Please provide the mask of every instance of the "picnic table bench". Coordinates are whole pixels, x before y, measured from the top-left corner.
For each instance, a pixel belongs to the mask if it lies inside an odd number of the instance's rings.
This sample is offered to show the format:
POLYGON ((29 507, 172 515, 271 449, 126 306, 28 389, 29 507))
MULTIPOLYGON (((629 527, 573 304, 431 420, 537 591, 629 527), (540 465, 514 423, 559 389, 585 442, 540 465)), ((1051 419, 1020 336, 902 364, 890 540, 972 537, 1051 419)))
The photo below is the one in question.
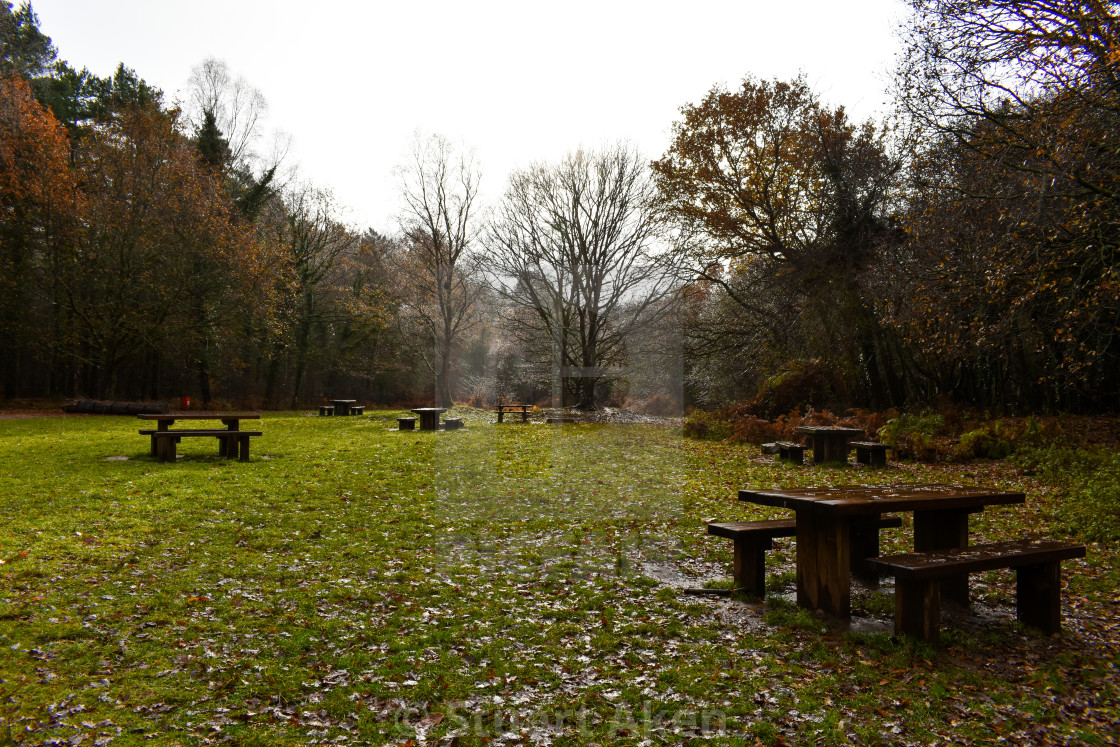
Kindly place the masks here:
POLYGON ((941 581, 962 575, 1001 568, 1015 568, 1017 576, 1017 617, 1019 621, 1048 633, 1060 631, 1061 560, 1086 556, 1085 546, 1053 540, 1021 540, 1011 541, 924 552, 917 552, 874 558, 869 561, 896 578, 895 599, 895 632, 931 641, 939 639, 941 581))
POLYGON ((523 404, 504 404, 500 403, 496 406, 497 414, 497 422, 502 424, 504 413, 509 412, 520 412, 522 417, 522 422, 528 422, 528 414, 532 407, 531 405, 523 404))
MULTIPOLYGON (((779 537, 792 537, 796 535, 796 521, 792 519, 723 523, 708 523, 707 530, 710 535, 733 539, 734 545, 733 575, 737 590, 759 597, 765 596, 765 553, 773 548, 772 540, 779 537)), ((852 571, 858 575, 867 575, 866 559, 879 554, 879 528, 899 528, 902 523, 899 517, 876 517, 853 524, 852 551, 849 556, 852 571)))
POLYGON ((263 435, 261 431, 246 431, 240 429, 240 420, 259 419, 260 414, 232 413, 206 413, 172 414, 143 414, 136 416, 142 420, 155 420, 157 424, 155 429, 142 429, 138 432, 151 438, 151 454, 161 461, 174 461, 177 456, 177 445, 184 437, 215 437, 219 443, 219 455, 226 458, 238 458, 243 461, 249 460, 249 446, 251 438, 263 435), (221 429, 213 428, 173 429, 169 428, 177 421, 201 421, 204 420, 221 420, 226 427, 221 429))
POLYGON ((886 459, 887 445, 882 443, 861 441, 854 441, 849 444, 855 447, 856 451, 857 462, 871 466, 886 466, 886 459))
POLYGON ((777 450, 779 460, 787 460, 797 464, 804 464, 804 452, 807 447, 799 443, 782 441, 774 444, 777 450))
POLYGON ((398 425, 398 430, 403 431, 408 430, 410 431, 415 429, 417 418, 415 417, 397 417, 398 425))

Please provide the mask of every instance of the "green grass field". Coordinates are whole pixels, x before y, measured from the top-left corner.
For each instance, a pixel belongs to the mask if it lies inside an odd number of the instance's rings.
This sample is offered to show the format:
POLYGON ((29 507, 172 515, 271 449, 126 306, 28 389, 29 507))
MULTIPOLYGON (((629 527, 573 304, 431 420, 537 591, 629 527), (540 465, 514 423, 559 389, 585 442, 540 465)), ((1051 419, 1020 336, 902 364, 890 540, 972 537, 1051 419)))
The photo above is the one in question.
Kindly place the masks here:
MULTIPOLYGON (((778 744, 1117 743, 1120 603, 1115 543, 1091 543, 1087 559, 1065 563, 1064 634, 1049 639, 1015 625, 1013 574, 999 571, 972 577, 976 613, 947 620, 939 647, 891 639, 891 587, 856 589, 852 627, 818 618, 793 606, 793 540, 770 553, 773 593, 766 602, 685 594, 683 588, 727 586, 731 542, 706 536, 702 519, 741 520, 781 515, 735 501, 739 487, 918 481, 994 484, 1027 491, 1027 505, 986 509, 971 524, 975 540, 1060 535, 1065 487, 1002 462, 853 468, 779 465, 753 447, 683 439, 676 428, 646 425, 495 425, 493 414, 456 407, 467 428, 451 433, 396 432, 394 410, 341 419, 282 412, 263 416, 249 463, 218 459, 214 439, 184 439, 177 464, 156 463, 134 417, 0 419, 0 744, 458 744, 778 744)), ((902 529, 884 533, 884 552, 910 544, 908 516, 902 529)))

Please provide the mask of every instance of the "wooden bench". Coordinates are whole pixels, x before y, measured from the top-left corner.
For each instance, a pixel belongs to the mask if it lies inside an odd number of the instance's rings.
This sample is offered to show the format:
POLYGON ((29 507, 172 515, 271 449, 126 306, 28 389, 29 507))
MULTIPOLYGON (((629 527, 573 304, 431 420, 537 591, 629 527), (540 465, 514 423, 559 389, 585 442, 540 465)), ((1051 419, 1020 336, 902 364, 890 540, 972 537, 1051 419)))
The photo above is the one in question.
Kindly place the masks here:
MULTIPOLYGON (((760 597, 765 596, 765 553, 773 548, 772 540, 779 537, 792 537, 796 535, 796 523, 794 519, 725 523, 708 523, 707 528, 708 534, 732 539, 734 543, 733 577, 737 588, 742 592, 760 597)), ((853 570, 863 573, 866 568, 866 559, 878 554, 879 542, 879 529, 900 527, 902 523, 900 517, 881 516, 865 521, 852 521, 852 538, 851 563, 853 570)))
POLYGON ((886 459, 887 445, 874 442, 860 442, 850 442, 850 445, 855 447, 857 462, 873 466, 885 466, 887 461, 886 459))
POLYGON ((520 411, 522 418, 522 422, 528 422, 528 413, 532 406, 524 404, 503 404, 499 403, 496 408, 498 414, 497 423, 503 423, 503 416, 505 412, 511 412, 520 411))
POLYGON ((778 450, 779 460, 787 460, 797 464, 804 464, 804 452, 807 447, 801 444, 793 442, 777 442, 775 445, 778 450))
POLYGON ((1053 540, 1033 540, 1025 539, 953 549, 901 554, 869 559, 873 564, 896 578, 895 603, 895 635, 906 634, 929 641, 938 641, 940 624, 940 579, 1001 568, 1015 568, 1017 576, 1017 617, 1019 621, 1048 633, 1060 631, 1060 616, 1061 560, 1086 556, 1085 546, 1053 540))
POLYGON ((350 415, 362 415, 364 412, 365 406, 360 406, 356 405, 350 407, 350 415))
POLYGON ((455 430, 460 428, 464 425, 460 418, 445 418, 443 421, 443 426, 445 430, 455 430))
POLYGON ((334 405, 319 405, 319 416, 333 416, 334 412, 334 405))
POLYGON ((417 418, 413 417, 402 417, 398 418, 398 429, 402 431, 410 430, 414 430, 417 418))
POLYGON ((179 430, 156 430, 149 433, 155 443, 156 455, 160 461, 174 461, 176 457, 176 447, 181 439, 187 437, 213 437, 219 440, 219 455, 230 459, 237 458, 246 462, 249 458, 249 450, 250 438, 263 435, 260 431, 206 429, 190 430, 183 429, 179 430))

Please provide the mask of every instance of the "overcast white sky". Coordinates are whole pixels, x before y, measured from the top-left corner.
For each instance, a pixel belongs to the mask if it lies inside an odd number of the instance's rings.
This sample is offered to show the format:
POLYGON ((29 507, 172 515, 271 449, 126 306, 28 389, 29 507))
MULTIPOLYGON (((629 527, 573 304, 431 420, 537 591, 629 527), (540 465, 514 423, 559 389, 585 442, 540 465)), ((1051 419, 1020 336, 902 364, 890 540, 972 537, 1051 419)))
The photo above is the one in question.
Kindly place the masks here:
POLYGON ((843 105, 859 120, 885 113, 887 81, 898 45, 893 32, 906 13, 901 0, 693 0, 672 2, 617 0, 571 0, 561 3, 443 0, 424 2, 368 0, 321 0, 314 4, 292 0, 32 0, 43 29, 72 66, 108 76, 121 61, 164 92, 169 102, 183 95, 192 68, 215 56, 263 93, 269 104, 268 126, 290 134, 301 177, 330 190, 349 210, 344 219, 357 227, 392 231, 399 202, 394 166, 403 162, 414 132, 438 133, 474 149, 483 173, 483 196, 500 197, 511 169, 558 158, 577 147, 629 140, 651 159, 663 154, 680 105, 698 102, 714 84, 737 85, 745 75, 789 79, 801 72, 828 104, 843 105))

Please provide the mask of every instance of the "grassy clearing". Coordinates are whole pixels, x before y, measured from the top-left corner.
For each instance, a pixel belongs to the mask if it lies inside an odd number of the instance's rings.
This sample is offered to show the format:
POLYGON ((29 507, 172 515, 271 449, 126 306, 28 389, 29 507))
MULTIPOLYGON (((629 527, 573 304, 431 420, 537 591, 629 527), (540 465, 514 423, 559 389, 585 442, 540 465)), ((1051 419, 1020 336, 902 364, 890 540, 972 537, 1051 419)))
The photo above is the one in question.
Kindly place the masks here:
MULTIPOLYGON (((265 415, 248 464, 219 460, 214 442, 185 439, 176 465, 153 462, 133 417, 0 419, 0 739, 20 744, 259 744, 630 744, 691 741, 718 744, 791 743, 1114 742, 1117 717, 1118 577, 1114 545, 1094 544, 1086 561, 1068 564, 1064 635, 1048 639, 1015 627, 1011 573, 975 577, 978 617, 963 616, 946 625, 940 649, 890 638, 890 589, 857 589, 851 630, 825 621, 791 605, 793 541, 771 553, 774 594, 765 602, 680 594, 680 587, 725 586, 731 543, 706 536, 701 519, 742 520, 775 514, 734 501, 738 487, 890 481, 979 482, 1026 489, 1028 505, 987 510, 973 519, 973 535, 991 538, 1062 531, 1062 487, 1052 470, 1029 476, 1003 463, 873 469, 777 465, 751 447, 684 440, 674 429, 644 425, 495 425, 490 414, 458 408, 468 428, 450 433, 395 433, 395 411, 357 418, 317 418, 298 413, 265 415)), ((908 527, 884 535, 886 552, 909 545, 908 527)))

